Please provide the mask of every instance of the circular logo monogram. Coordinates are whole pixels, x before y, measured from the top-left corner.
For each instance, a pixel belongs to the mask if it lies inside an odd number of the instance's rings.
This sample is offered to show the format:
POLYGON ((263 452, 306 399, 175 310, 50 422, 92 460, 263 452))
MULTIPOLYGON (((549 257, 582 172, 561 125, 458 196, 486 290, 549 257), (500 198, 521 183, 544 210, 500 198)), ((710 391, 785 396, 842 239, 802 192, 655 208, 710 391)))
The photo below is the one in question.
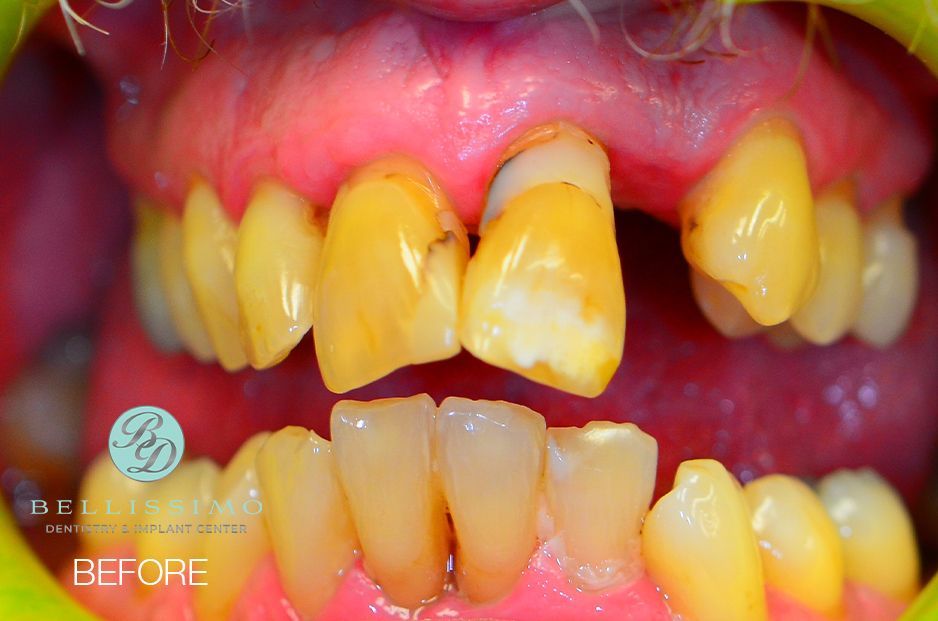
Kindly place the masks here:
POLYGON ((114 465, 126 476, 137 481, 148 482, 162 479, 175 469, 182 457, 185 445, 182 429, 173 416, 161 408, 150 406, 140 406, 124 412, 115 422, 111 429, 109 437, 109 452, 114 465))

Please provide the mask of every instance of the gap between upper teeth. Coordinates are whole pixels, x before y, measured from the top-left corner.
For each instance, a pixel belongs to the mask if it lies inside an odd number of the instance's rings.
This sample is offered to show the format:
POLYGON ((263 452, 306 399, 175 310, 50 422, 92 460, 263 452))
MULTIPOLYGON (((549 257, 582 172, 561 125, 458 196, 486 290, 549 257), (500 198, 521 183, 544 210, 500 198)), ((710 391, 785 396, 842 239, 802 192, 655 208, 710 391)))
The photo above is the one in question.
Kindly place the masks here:
POLYGON ((511 592, 535 550, 542 544, 576 587, 591 591, 627 585, 646 575, 661 589, 674 613, 701 621, 758 621, 766 619, 766 585, 821 614, 837 617, 843 612, 845 582, 864 585, 895 601, 908 601, 918 589, 919 561, 911 521, 897 494, 872 471, 838 471, 822 479, 814 490, 794 477, 772 474, 741 487, 719 462, 706 459, 687 460, 678 469, 673 488, 649 510, 657 471, 658 443, 633 424, 594 421, 581 428, 549 428, 538 413, 512 403, 448 398, 438 407, 428 395, 368 402, 341 401, 332 409, 332 443, 303 428, 292 427, 251 437, 222 471, 206 459, 185 462, 166 478, 148 487, 122 476, 104 453, 85 474, 79 496, 95 514, 79 514, 80 525, 138 522, 168 527, 189 515, 210 524, 231 522, 231 513, 209 511, 212 501, 263 504, 261 513, 237 516, 248 530, 234 537, 144 532, 82 534, 83 550, 98 555, 131 544, 141 558, 208 558, 209 582, 193 593, 200 619, 226 619, 255 567, 272 550, 285 593, 303 618, 314 618, 332 598, 357 557, 393 604, 415 609, 441 595, 450 583, 471 603, 493 603, 511 592), (168 507, 157 513, 144 512, 142 498, 168 507), (187 513, 170 512, 171 498, 187 513))
MULTIPOLYGON (((578 128, 561 122, 532 129, 509 149, 491 185, 475 254, 470 258, 468 235, 440 186, 419 163, 396 155, 363 166, 344 183, 328 213, 273 180, 259 183, 239 225, 233 224, 210 185, 194 181, 180 222, 170 211, 141 198, 133 258, 136 299, 143 324, 156 344, 170 352, 182 346, 202 362, 216 359, 227 370, 270 367, 285 358, 312 327, 320 369, 327 388, 341 393, 372 382, 401 367, 453 357, 463 347, 486 362, 570 393, 594 397, 603 391, 621 362, 625 336, 625 302, 610 192, 608 158, 597 141, 578 128)), ((683 251, 690 265, 692 289, 703 314, 723 335, 742 338, 783 323, 806 341, 828 345, 850 333, 872 346, 887 347, 899 337, 908 323, 918 291, 916 242, 903 223, 900 201, 891 201, 865 219, 858 214, 849 181, 812 196, 800 135, 788 121, 772 118, 754 124, 679 205, 683 251)))

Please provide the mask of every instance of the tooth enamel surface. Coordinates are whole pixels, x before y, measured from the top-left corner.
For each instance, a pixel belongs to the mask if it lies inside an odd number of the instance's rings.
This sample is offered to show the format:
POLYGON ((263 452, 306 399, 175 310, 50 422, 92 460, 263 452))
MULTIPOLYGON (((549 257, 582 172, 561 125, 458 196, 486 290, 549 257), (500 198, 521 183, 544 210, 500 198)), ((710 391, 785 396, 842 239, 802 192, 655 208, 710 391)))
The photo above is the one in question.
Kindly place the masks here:
POLYGON ((795 478, 782 475, 770 475, 747 484, 744 493, 752 512, 752 524, 760 546, 766 582, 796 600, 825 615, 835 616, 841 612, 844 578, 844 565, 843 552, 836 526, 832 522, 820 500, 811 488, 795 478))
POLYGON ((240 223, 234 271, 244 348, 253 368, 267 368, 281 361, 296 346, 312 325, 313 293, 323 238, 322 228, 316 220, 314 208, 296 194, 273 182, 264 182, 257 188, 240 223))
POLYGON ((105 529, 90 529, 82 534, 82 549, 90 553, 104 553, 112 550, 118 546, 131 544, 132 535, 122 533, 122 528, 125 524, 132 525, 142 509, 142 502, 136 515, 131 515, 133 503, 137 503, 146 492, 145 484, 128 478, 115 467, 109 456, 106 452, 97 457, 84 475, 77 498, 87 502, 87 511, 79 511, 75 522, 82 526, 99 525, 113 526, 115 533, 98 532, 105 529))
POLYGON ((716 166, 682 203, 680 210, 682 222, 682 248, 687 259, 695 268, 719 282, 735 295, 754 320, 763 325, 774 325, 789 319, 811 293, 816 279, 818 248, 813 203, 804 154, 796 131, 788 122, 776 119, 763 122, 750 130, 727 152, 716 166))
POLYGON ((476 357, 540 383, 583 396, 600 395, 619 366, 625 339, 625 300, 609 192, 609 163, 602 149, 582 136, 562 133, 515 155, 501 170, 492 185, 478 247, 467 269, 460 318, 460 340, 476 357))
POLYGON ((247 359, 241 345, 238 310, 233 272, 237 238, 237 228, 227 217, 219 200, 212 189, 205 182, 197 181, 192 187, 187 198, 183 218, 183 253, 186 271, 198 309, 219 362, 227 371, 237 371, 247 366, 247 359))
POLYGON ((215 360, 215 356, 208 333, 199 314, 185 268, 183 253, 183 240, 181 223, 174 214, 167 213, 162 221, 159 239, 159 275, 163 290, 166 296, 173 325, 187 351, 200 362, 207 363, 215 360))
POLYGON ((386 158, 355 173, 339 192, 332 209, 321 259, 315 321, 315 343, 320 369, 328 389, 341 393, 371 382, 403 366, 450 358, 460 351, 456 330, 459 297, 469 251, 467 234, 440 189, 423 168, 403 158, 386 158))
POLYGON ((669 598, 669 605, 674 612, 696 621, 761 621, 767 618, 760 554, 751 525, 749 509, 739 484, 718 462, 711 460, 684 461, 678 468, 673 489, 659 500, 646 516, 642 536, 643 552, 648 573, 669 598))
POLYGON ((434 471, 432 451, 436 405, 427 394, 405 399, 386 399, 369 402, 339 401, 332 411, 331 431, 339 476, 346 494, 361 545, 366 569, 390 599, 399 606, 414 608, 440 594, 443 589, 449 554, 449 537, 444 504, 438 478, 434 471))
POLYGON ((214 493, 220 507, 207 518, 209 529, 217 525, 235 523, 244 526, 245 531, 234 534, 218 534, 202 535, 202 558, 206 558, 206 585, 194 589, 198 619, 212 621, 228 619, 233 605, 258 564, 270 550, 270 544, 263 522, 262 512, 263 501, 261 497, 255 465, 257 453, 270 433, 257 433, 245 442, 219 476, 214 493))
POLYGON ((913 526, 900 498, 886 482, 871 470, 850 471, 842 470, 823 478, 818 487, 820 497, 838 528, 843 545, 846 575, 849 580, 869 586, 883 594, 901 600, 910 600, 917 591, 919 576, 919 562, 913 526))
POLYGON ((509 403, 448 398, 441 404, 437 420, 437 462, 457 541, 456 574, 461 593, 473 602, 492 602, 507 594, 514 585, 536 547, 536 516, 538 492, 544 461, 545 423, 543 417, 527 408, 509 403))
POLYGON ((809 300, 791 317, 791 324, 804 338, 813 343, 823 345, 835 342, 847 332, 856 319, 862 295, 861 271, 863 263, 863 231, 850 191, 844 188, 838 188, 819 197, 816 202, 816 221, 819 243, 819 267, 817 285, 809 300))
POLYGON ((690 272, 691 287, 695 299, 702 313, 712 326, 723 335, 729 338, 741 338, 748 337, 763 331, 765 327, 755 322, 735 296, 719 283, 691 267, 690 272))
POLYGON ((288 427, 270 436, 257 456, 257 470, 265 504, 264 516, 284 589, 291 603, 304 618, 315 618, 339 587, 343 574, 354 563, 357 540, 346 499, 338 480, 331 444, 312 432, 298 427, 288 427))
POLYGON ((168 217, 159 207, 141 198, 135 205, 136 219, 136 227, 131 255, 134 289, 134 298, 138 316, 149 337, 159 349, 170 354, 181 349, 182 344, 174 326, 167 297, 164 293, 160 277, 160 236, 164 218, 168 217))
POLYGON ((902 222, 902 204, 897 200, 886 204, 873 214, 865 224, 864 239, 864 264, 862 272, 863 296, 853 334, 869 345, 883 348, 888 346, 898 339, 906 328, 914 308, 918 290, 918 269, 917 242, 902 222))
POLYGON ((657 442, 634 425, 594 421, 581 428, 552 428, 547 431, 546 489, 551 514, 563 542, 562 564, 577 586, 587 589, 596 589, 631 581, 643 573, 640 533, 642 521, 651 501, 657 469, 657 442))

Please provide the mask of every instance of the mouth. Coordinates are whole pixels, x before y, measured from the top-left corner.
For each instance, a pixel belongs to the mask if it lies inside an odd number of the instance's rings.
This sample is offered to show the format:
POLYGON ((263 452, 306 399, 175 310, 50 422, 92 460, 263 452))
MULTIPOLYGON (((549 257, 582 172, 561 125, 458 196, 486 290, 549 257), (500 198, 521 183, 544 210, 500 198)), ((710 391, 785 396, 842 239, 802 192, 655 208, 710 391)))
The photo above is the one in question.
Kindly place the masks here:
MULTIPOLYGON (((284 0, 261 6, 135 5, 80 13, 110 35, 81 29, 82 60, 68 51, 72 35, 59 14, 44 21, 11 67, 0 102, 3 143, 17 145, 0 172, 4 201, 6 342, 0 360, 3 485, 20 526, 68 593, 44 576, 25 583, 0 569, 0 608, 9 619, 27 619, 28 601, 61 602, 63 618, 85 618, 78 605, 105 619, 632 619, 927 619, 918 597, 933 543, 938 315, 932 164, 935 78, 900 45, 863 21, 816 7, 527 2, 301 3, 284 0), (170 412, 185 433, 185 460, 156 483, 133 482, 109 459, 109 432, 120 414, 145 404, 170 412)), ((42 572, 8 527, 9 565, 28 576, 42 572)), ((853 10, 896 37, 909 30, 871 3, 853 10)), ((925 25, 905 44, 926 62, 938 38, 925 25)))

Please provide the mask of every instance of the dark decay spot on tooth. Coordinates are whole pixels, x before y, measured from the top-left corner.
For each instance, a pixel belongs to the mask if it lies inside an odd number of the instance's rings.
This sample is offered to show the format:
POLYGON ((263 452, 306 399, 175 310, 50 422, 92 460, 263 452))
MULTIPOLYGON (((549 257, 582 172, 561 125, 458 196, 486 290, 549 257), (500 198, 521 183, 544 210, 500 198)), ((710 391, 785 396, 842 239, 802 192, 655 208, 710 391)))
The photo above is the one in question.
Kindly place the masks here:
POLYGON ((696 230, 699 226, 699 224, 695 217, 691 217, 688 223, 687 231, 690 233, 696 230))

